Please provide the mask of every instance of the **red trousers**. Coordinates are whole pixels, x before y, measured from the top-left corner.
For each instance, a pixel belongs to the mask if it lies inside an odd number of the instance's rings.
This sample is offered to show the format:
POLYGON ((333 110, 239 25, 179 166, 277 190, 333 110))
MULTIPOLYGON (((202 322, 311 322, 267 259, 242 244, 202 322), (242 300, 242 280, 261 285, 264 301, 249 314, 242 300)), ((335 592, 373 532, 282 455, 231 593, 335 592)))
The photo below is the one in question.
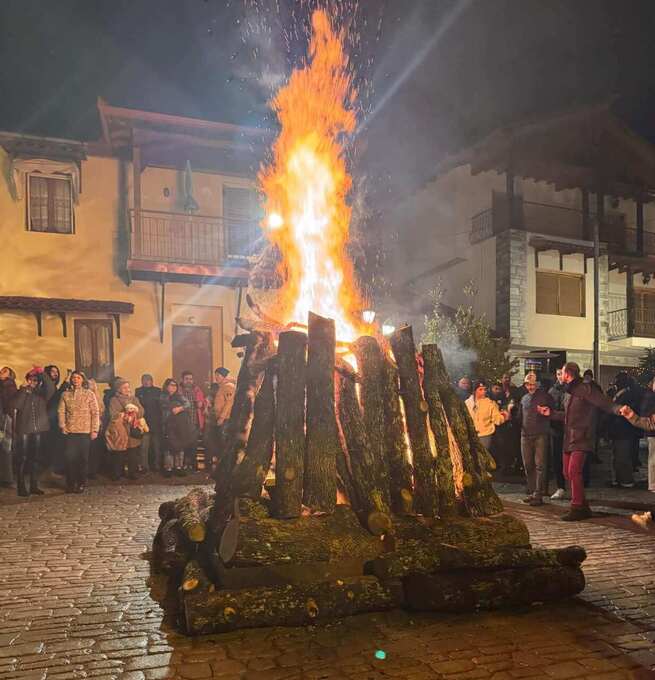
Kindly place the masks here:
POLYGON ((571 451, 563 453, 563 472, 565 479, 569 481, 571 490, 571 506, 583 506, 586 504, 585 500, 583 474, 583 470, 587 452, 583 451, 571 451))

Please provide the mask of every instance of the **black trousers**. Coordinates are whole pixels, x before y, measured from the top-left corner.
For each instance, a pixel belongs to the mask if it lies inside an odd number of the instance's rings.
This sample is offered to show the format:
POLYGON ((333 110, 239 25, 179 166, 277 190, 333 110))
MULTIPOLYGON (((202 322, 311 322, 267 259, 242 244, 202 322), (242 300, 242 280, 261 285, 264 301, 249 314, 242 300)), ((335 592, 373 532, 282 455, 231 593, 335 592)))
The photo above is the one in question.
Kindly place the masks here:
POLYGON ((117 480, 123 476, 126 462, 128 469, 128 476, 135 479, 140 455, 140 446, 136 447, 130 448, 125 451, 110 451, 109 453, 111 464, 111 475, 112 479, 117 480))
POLYGON ((41 455, 43 437, 43 433, 29 433, 20 435, 19 440, 17 464, 17 478, 19 488, 24 487, 25 481, 25 476, 29 476, 30 480, 30 485, 33 489, 37 487, 36 469, 36 464, 41 455))
POLYGON ((551 453, 552 469, 558 489, 566 489, 566 482, 563 473, 563 447, 564 435, 563 431, 555 430, 551 436, 551 453))
POLYGON ((66 477, 67 487, 71 489, 78 485, 85 485, 87 481, 89 453, 91 441, 90 434, 82 433, 65 434, 64 454, 64 458, 66 466, 66 477))

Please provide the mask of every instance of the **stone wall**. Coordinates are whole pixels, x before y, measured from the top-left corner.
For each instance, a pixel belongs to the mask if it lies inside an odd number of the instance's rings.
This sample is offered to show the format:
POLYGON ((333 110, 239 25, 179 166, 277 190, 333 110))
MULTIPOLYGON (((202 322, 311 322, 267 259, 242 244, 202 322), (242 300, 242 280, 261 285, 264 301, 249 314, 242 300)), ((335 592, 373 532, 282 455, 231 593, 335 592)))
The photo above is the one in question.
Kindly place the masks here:
POLYGON ((507 230, 499 234, 496 238, 496 250, 497 254, 496 279, 497 296, 496 303, 496 329, 500 334, 511 338, 513 344, 521 344, 525 342, 525 314, 527 303, 526 295, 527 285, 527 233, 519 230, 507 230))

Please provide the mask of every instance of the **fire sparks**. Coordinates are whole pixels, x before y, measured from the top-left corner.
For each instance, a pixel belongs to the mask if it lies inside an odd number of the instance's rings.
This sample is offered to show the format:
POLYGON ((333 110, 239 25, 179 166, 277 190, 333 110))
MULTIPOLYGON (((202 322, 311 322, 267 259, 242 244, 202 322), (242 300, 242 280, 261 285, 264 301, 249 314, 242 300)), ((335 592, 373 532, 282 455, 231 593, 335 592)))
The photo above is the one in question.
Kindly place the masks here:
POLYGON ((357 96, 349 70, 348 59, 343 47, 344 35, 335 32, 326 13, 320 9, 312 15, 312 32, 307 63, 292 72, 287 84, 279 90, 272 103, 281 125, 281 131, 274 145, 272 162, 260 172, 259 180, 266 199, 266 218, 263 223, 271 242, 277 245, 282 255, 282 276, 284 284, 280 292, 280 310, 275 314, 287 322, 306 323, 310 311, 335 320, 337 337, 347 343, 357 338, 363 305, 355 281, 353 266, 346 252, 351 214, 351 210, 346 199, 352 183, 344 156, 343 141, 355 129, 356 117, 354 106, 357 96))

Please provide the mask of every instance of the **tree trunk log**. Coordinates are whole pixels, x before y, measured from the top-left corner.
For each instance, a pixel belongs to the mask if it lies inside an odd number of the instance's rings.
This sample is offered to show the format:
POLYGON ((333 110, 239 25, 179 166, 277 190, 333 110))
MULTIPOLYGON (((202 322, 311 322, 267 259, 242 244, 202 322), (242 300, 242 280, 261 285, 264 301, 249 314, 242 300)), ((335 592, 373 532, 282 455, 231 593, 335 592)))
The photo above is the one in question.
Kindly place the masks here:
POLYGON ((261 496, 262 488, 270 467, 274 449, 275 407, 274 378, 276 369, 270 359, 263 381, 255 400, 253 421, 248 440, 245 456, 241 461, 237 460, 232 473, 232 487, 236 495, 257 499, 261 496))
POLYGON ((490 572, 472 569, 428 575, 424 574, 411 574, 403 579, 406 602, 410 609, 422 611, 463 612, 528 605, 559 600, 575 595, 584 589, 585 581, 582 569, 574 566, 545 566, 536 568, 499 570, 490 572))
POLYGON ((341 451, 335 412, 335 389, 334 376, 336 336, 334 320, 324 318, 310 312, 308 326, 307 383, 307 417, 303 502, 311 511, 333 512, 336 505, 336 490, 337 458, 341 451))
POLYGON ((176 574, 182 571, 188 559, 191 549, 191 544, 182 528, 178 519, 174 518, 161 524, 154 538, 152 554, 154 568, 158 571, 164 571, 176 574))
POLYGON ((386 449, 386 454, 389 466, 389 481, 391 508, 396 514, 411 514, 413 507, 413 489, 412 470, 407 443, 405 436, 405 422, 400 401, 398 370, 390 358, 385 356, 383 360, 382 371, 382 397, 384 409, 384 434, 386 449))
POLYGON ((185 565, 180 588, 183 593, 196 592, 201 592, 205 593, 213 591, 216 588, 196 559, 190 561, 185 565))
POLYGON ((346 559, 359 559, 366 561, 375 558, 382 548, 380 540, 372 536, 363 529, 356 515, 347 505, 337 505, 333 514, 327 515, 304 516, 289 520, 240 518, 239 524, 239 534, 235 553, 229 567, 245 567, 276 564, 287 564, 322 561, 336 561, 346 559))
POLYGON ((176 515, 175 505, 175 501, 171 500, 172 501, 166 501, 160 504, 158 512, 160 519, 164 522, 174 518, 176 515))
POLYGON ((188 594, 184 599, 184 610, 187 632, 191 635, 232 631, 241 628, 280 626, 299 626, 328 621, 363 612, 382 611, 401 606, 403 601, 402 589, 397 581, 381 584, 375 577, 363 576, 335 581, 319 582, 307 585, 267 587, 237 590, 218 590, 211 593, 188 594))
POLYGON ((383 356, 379 345, 376 339, 370 336, 364 336, 357 339, 352 346, 357 362, 358 372, 361 378, 360 391, 360 399, 363 416, 364 427, 367 434, 371 461, 365 474, 375 477, 375 484, 382 494, 382 500, 387 507, 391 506, 390 491, 389 466, 386 454, 385 430, 385 419, 382 382, 383 378, 383 356))
POLYGON ((305 400, 307 335, 296 331, 288 331, 280 334, 278 349, 278 368, 276 423, 276 479, 274 495, 274 510, 277 518, 298 517, 301 512, 303 488, 305 441, 305 400))
POLYGON ((235 494, 232 489, 232 473, 237 461, 243 456, 247 442, 253 414, 255 397, 260 377, 267 361, 272 353, 272 338, 270 333, 252 332, 245 345, 245 355, 238 375, 234 401, 230 418, 227 424, 225 452, 215 471, 217 501, 211 516, 210 527, 213 534, 219 533, 231 511, 235 494))
POLYGON ((175 515, 179 519, 180 525, 188 537, 192 542, 199 543, 204 541, 206 534, 206 527, 204 522, 201 517, 201 512, 212 503, 212 496, 201 488, 194 488, 185 496, 175 501, 175 515))
POLYGON ((438 363, 440 359, 439 351, 437 345, 423 345, 422 350, 424 366, 424 391, 429 411, 429 422, 435 440, 437 456, 436 461, 436 472, 439 501, 439 513, 441 517, 451 516, 457 512, 458 507, 454 475, 454 465, 452 457, 458 453, 451 451, 451 443, 449 437, 447 416, 439 394, 438 363))
POLYGON ((404 405, 406 423, 412 451, 415 487, 414 498, 414 511, 429 517, 439 516, 439 502, 435 469, 435 461, 431 449, 428 431, 427 414, 428 405, 423 398, 416 363, 416 352, 411 326, 406 326, 393 333, 390 337, 390 342, 399 372, 401 397, 404 405))
POLYGON ((391 528, 391 515, 389 507, 385 500, 388 496, 388 485, 381 489, 374 471, 375 459, 371 451, 369 441, 357 398, 355 384, 352 380, 337 375, 339 420, 347 447, 348 456, 352 472, 352 481, 357 502, 356 507, 363 515, 365 526, 375 535, 387 534, 391 528))
POLYGON ((453 435, 461 452, 465 475, 464 490, 467 506, 472 515, 489 515, 502 511, 502 504, 491 485, 491 474, 480 463, 477 450, 479 442, 478 434, 471 435, 471 428, 475 432, 467 407, 457 394, 452 386, 440 351, 436 348, 432 354, 436 373, 435 378, 440 396, 446 412, 453 435))

